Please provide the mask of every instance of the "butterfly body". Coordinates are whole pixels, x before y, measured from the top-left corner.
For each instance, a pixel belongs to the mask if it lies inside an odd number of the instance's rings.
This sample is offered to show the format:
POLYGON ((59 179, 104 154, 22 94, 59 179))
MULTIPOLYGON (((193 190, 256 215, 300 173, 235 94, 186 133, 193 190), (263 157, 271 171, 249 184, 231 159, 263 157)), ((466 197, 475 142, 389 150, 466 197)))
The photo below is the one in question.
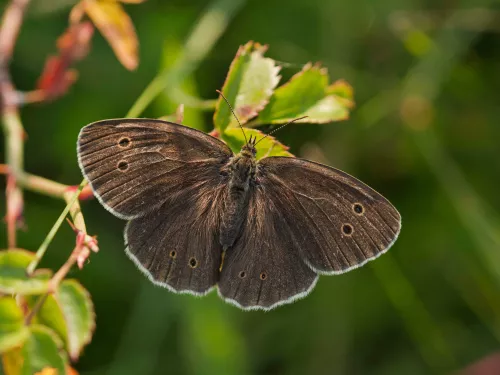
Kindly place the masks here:
POLYGON ((231 158, 226 168, 224 168, 224 173, 228 175, 228 187, 222 219, 220 231, 220 242, 224 251, 233 245, 241 231, 241 227, 246 216, 250 189, 255 187, 255 181, 256 161, 255 157, 256 153, 255 146, 251 143, 247 143, 242 149, 240 153, 231 158))
POLYGON ((205 133, 178 124, 152 119, 117 119, 96 122, 83 128, 78 138, 78 159, 80 167, 101 204, 117 217, 128 220, 125 230, 126 253, 151 281, 177 293, 204 294, 216 286, 222 299, 245 309, 270 309, 305 296, 312 290, 320 274, 340 274, 361 266, 386 252, 396 240, 401 226, 401 219, 397 210, 381 195, 353 177, 339 170, 303 159, 288 157, 269 157, 255 160, 255 140, 248 142, 236 156, 222 141, 205 133))

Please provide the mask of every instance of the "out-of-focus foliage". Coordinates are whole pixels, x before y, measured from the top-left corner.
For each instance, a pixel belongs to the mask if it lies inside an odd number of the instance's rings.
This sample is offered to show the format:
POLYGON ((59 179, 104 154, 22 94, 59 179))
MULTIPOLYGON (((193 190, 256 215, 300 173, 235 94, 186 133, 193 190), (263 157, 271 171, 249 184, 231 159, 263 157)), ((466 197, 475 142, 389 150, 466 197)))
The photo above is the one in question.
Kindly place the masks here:
POLYGON ((29 331, 27 327, 24 326, 24 318, 23 313, 14 299, 7 297, 2 297, 0 300, 0 352, 4 352, 23 344, 29 335, 29 331))
MULTIPOLYGON (((390 252, 369 265, 341 276, 322 277, 313 293, 305 299, 268 313, 240 311, 220 301, 214 294, 201 298, 176 295, 151 285, 124 255, 122 232, 124 223, 114 218, 95 201, 83 205, 90 232, 99 234, 101 251, 77 276, 93 296, 98 323, 91 345, 86 347, 75 367, 82 374, 301 374, 308 373, 357 374, 413 374, 446 373, 461 369, 500 349, 500 288, 499 199, 498 190, 500 129, 496 124, 500 114, 498 103, 500 43, 499 16, 493 2, 475 0, 474 8, 454 2, 394 1, 273 0, 245 3, 213 49, 184 83, 181 101, 179 91, 168 87, 143 115, 156 118, 170 113, 183 101, 190 124, 210 132, 212 125, 211 112, 187 106, 186 95, 215 100, 215 89, 221 89, 236 48, 251 39, 271 46, 266 55, 279 61, 283 83, 300 72, 308 61, 321 61, 333 78, 342 77, 355 88, 356 106, 349 120, 329 125, 289 126, 274 135, 294 154, 337 167, 355 175, 388 197, 403 215, 402 235, 390 252)), ((140 66, 132 73, 118 65, 110 47, 100 35, 95 37, 90 55, 78 64, 79 78, 67 95, 52 103, 24 108, 22 114, 28 136, 26 143, 26 170, 66 183, 76 184, 81 178, 76 162, 75 141, 80 127, 102 118, 123 117, 148 82, 164 67, 170 69, 189 32, 209 2, 205 1, 148 1, 138 5, 121 4, 134 22, 140 45, 140 66)), ((55 52, 54 42, 67 26, 67 15, 74 2, 68 1, 34 2, 22 30, 11 67, 18 88, 29 90, 38 77, 47 56, 55 52)), ((28 231, 20 233, 20 247, 36 249, 63 208, 59 202, 27 192, 25 216, 28 231)), ((41 266, 55 270, 67 257, 74 233, 64 228, 54 241, 41 266)), ((331 87, 338 100, 350 91, 331 87)), ((224 15, 224 0, 216 14, 224 15)), ((0 210, 5 213, 5 202, 0 199, 0 210)), ((273 127, 260 127, 266 134, 273 127)))
POLYGON ((4 370, 7 375, 30 374, 48 367, 55 368, 62 374, 68 366, 68 355, 74 362, 78 359, 83 347, 90 342, 95 324, 94 308, 88 292, 77 280, 64 280, 56 289, 54 294, 47 295, 52 272, 47 269, 38 269, 30 276, 26 270, 36 254, 20 249, 0 251, 0 292, 10 296, 0 297, 0 349, 4 370), (31 315, 35 307, 39 310, 31 315), (38 305, 42 300, 44 305, 38 305))
POLYGON ((18 293, 23 295, 40 294, 47 292, 48 288, 48 284, 51 274, 51 270, 37 270, 33 275, 28 276, 26 272, 26 268, 33 259, 35 254, 21 249, 14 249, 0 252, 0 293, 11 294, 16 294, 18 293))

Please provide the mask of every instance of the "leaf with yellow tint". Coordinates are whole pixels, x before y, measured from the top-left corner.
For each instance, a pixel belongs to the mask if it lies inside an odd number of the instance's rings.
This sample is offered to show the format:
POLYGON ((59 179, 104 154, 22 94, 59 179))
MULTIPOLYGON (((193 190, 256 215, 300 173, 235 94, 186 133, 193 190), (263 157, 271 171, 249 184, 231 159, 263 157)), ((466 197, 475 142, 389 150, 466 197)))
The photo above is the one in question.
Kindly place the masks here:
POLYGON ((37 372, 36 371, 35 375, 58 375, 58 373, 57 369, 48 367, 47 367, 42 370, 43 371, 37 372))
POLYGON ((127 69, 132 70, 136 69, 138 65, 138 42, 134 26, 130 18, 121 5, 117 1, 103 0, 83 0, 82 2, 85 12, 109 43, 116 55, 118 59, 127 69))
MULTIPOLYGON (((34 374, 35 375, 59 375, 59 373, 56 368, 46 367, 41 371, 34 374)), ((78 372, 73 368, 69 366, 66 366, 66 374, 69 375, 78 375, 78 372)))

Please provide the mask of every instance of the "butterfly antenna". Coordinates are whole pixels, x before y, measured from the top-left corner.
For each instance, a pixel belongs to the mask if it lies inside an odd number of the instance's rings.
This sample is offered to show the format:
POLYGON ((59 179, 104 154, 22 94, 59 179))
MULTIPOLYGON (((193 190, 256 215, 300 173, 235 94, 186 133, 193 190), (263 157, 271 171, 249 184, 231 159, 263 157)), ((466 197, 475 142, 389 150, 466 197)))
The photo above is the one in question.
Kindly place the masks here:
POLYGON ((298 118, 294 119, 283 125, 275 129, 266 135, 258 141, 255 145, 256 145, 262 141, 262 140, 276 132, 286 126, 294 122, 307 118, 309 116, 305 116, 298 118))
POLYGON ((231 105, 227 99, 220 90, 216 90, 216 92, 220 94, 226 102, 230 109, 233 115, 237 121, 244 135, 246 145, 247 143, 248 145, 248 139, 247 141, 246 135, 242 126, 231 105))

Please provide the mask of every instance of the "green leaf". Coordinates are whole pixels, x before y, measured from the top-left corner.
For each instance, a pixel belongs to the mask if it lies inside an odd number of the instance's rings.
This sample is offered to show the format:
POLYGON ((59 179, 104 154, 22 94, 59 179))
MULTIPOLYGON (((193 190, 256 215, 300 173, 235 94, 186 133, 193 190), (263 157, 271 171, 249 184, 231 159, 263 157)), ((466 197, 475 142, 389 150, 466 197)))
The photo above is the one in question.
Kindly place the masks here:
MULTIPOLYGON (((90 296, 87 290, 76 280, 64 280, 60 285, 54 295, 50 295, 40 309, 34 319, 34 322, 42 324, 50 328, 60 336, 64 340, 66 348, 72 360, 77 360, 83 347, 90 342, 95 326, 95 318, 94 307, 90 296)), ((32 307, 38 299, 32 297, 27 300, 32 307)))
MULTIPOLYGON (((268 48, 257 43, 250 42, 240 47, 231 65, 225 82, 222 89, 222 92, 232 106, 241 123, 244 124, 250 119, 256 116, 266 105, 280 79, 279 73, 280 67, 276 66, 275 61, 269 58, 265 58, 263 55, 268 48)), ((214 117, 214 126, 221 132, 230 127, 238 126, 237 122, 223 98, 219 97, 216 106, 214 117)))
POLYGON ((0 292, 7 294, 20 294, 25 295, 47 293, 49 280, 51 276, 51 270, 37 270, 33 275, 29 276, 26 271, 26 267, 34 258, 36 254, 24 250, 15 249, 0 252, 0 292))
MULTIPOLYGON (((257 160, 265 156, 287 156, 292 157, 293 155, 287 151, 288 147, 284 145, 271 136, 268 136, 257 145, 257 160)), ((239 152, 245 143, 245 138, 240 128, 229 128, 221 136, 222 138, 234 152, 239 152)), ((249 129, 245 128, 245 134, 247 138, 253 136, 257 137, 257 141, 258 141, 267 135, 256 129, 249 129)))
MULTIPOLYGON (((33 319, 33 323, 42 324, 50 328, 61 338, 67 342, 67 329, 65 320, 59 304, 54 295, 51 294, 47 296, 45 301, 33 319)), ((30 296, 26 298, 31 309, 33 308, 40 297, 38 296, 30 296)))
POLYGON ((342 98, 346 100, 346 103, 349 103, 350 108, 354 106, 354 94, 352 86, 349 83, 342 79, 340 79, 330 85, 327 89, 327 94, 331 95, 335 95, 339 98, 342 98))
POLYGON ((33 375, 33 372, 30 372, 30 365, 24 366, 26 363, 24 348, 17 348, 13 349, 6 353, 2 357, 2 362, 3 368, 5 375, 33 375))
POLYGON ((349 117, 350 109, 353 105, 352 98, 352 88, 343 81, 339 81, 329 86, 328 82, 329 80, 326 68, 322 68, 318 65, 307 64, 302 71, 293 76, 286 84, 276 89, 269 103, 266 107, 253 122, 253 125, 270 124, 278 124, 285 123, 303 116, 308 116, 308 118, 297 121, 303 123, 325 123, 335 121, 345 120, 349 117))
POLYGON ((0 353, 5 352, 15 347, 22 345, 29 335, 29 330, 24 324, 24 317, 22 311, 13 298, 9 297, 2 297, 0 300, 0 353))
POLYGON ((34 324, 29 329, 29 336, 24 345, 20 348, 14 349, 4 354, 3 359, 4 372, 8 375, 31 375, 45 368, 55 368, 59 374, 66 374, 65 369, 68 361, 64 351, 62 350, 63 344, 59 337, 50 329, 44 326, 34 324))
POLYGON ((83 347, 90 342, 95 326, 95 316, 94 307, 89 293, 77 280, 65 280, 60 285, 56 294, 56 298, 62 311, 62 314, 66 323, 67 331, 67 342, 68 352, 72 360, 76 360, 79 356, 83 347))
POLYGON ((16 267, 26 268, 29 264, 35 257, 35 253, 22 249, 8 249, 10 250, 0 251, 0 265, 7 264, 11 266, 16 267))

